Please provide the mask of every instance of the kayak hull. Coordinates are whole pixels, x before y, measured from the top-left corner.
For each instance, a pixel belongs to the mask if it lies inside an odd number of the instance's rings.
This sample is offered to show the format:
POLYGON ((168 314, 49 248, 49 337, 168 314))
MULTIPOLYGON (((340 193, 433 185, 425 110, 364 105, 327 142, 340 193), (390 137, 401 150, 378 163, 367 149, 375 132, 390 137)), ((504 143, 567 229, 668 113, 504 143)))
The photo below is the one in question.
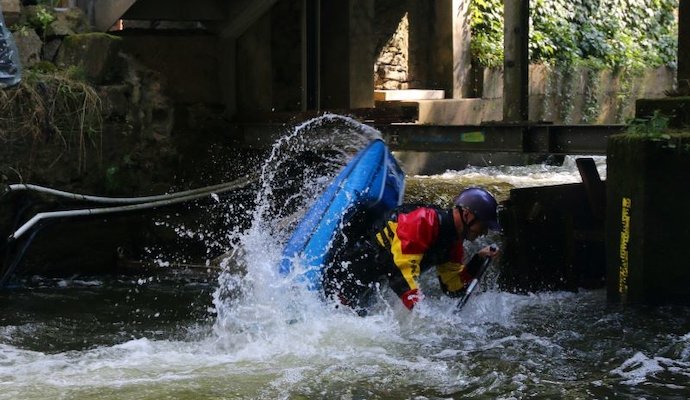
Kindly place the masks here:
POLYGON ((395 207, 401 203, 404 192, 404 173, 383 141, 378 139, 373 141, 350 161, 333 180, 307 212, 296 228, 284 249, 279 271, 284 276, 290 275, 293 271, 296 262, 304 269, 299 278, 304 281, 310 290, 320 290, 322 270, 328 264, 331 246, 335 237, 352 215, 361 210, 366 209, 382 212, 395 207))

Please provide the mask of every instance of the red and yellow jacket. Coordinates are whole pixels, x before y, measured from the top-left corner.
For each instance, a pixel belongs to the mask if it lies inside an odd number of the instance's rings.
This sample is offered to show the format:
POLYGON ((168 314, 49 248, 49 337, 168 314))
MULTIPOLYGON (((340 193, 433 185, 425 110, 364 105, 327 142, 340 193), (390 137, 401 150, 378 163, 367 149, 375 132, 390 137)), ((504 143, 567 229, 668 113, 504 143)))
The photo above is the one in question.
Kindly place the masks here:
POLYGON ((390 286, 401 298, 407 308, 411 309, 420 298, 417 280, 420 274, 432 266, 436 266, 440 284, 445 293, 452 296, 457 296, 463 293, 466 285, 472 280, 473 275, 463 264, 463 239, 458 237, 456 231, 451 210, 444 210, 429 206, 401 206, 392 211, 375 234, 378 243, 389 256, 388 276, 390 286))

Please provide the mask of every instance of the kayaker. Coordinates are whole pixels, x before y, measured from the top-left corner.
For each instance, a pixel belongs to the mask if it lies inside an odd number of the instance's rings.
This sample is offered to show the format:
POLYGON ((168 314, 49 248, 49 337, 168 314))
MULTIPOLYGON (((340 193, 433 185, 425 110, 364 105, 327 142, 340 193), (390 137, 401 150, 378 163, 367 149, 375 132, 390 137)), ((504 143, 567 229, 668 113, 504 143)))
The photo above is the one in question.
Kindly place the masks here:
POLYGON ((356 224, 344 230, 346 238, 336 248, 331 266, 324 271, 323 285, 326 296, 363 313, 371 301, 371 296, 382 281, 387 281, 391 289, 398 295, 405 307, 411 310, 423 297, 418 284, 419 274, 435 266, 441 287, 448 296, 461 296, 465 289, 487 257, 496 257, 497 250, 489 246, 483 247, 467 265, 463 264, 463 240, 472 241, 492 230, 500 230, 497 215, 497 201, 486 189, 473 187, 463 190, 454 200, 452 209, 443 209, 432 205, 406 204, 387 212, 384 216, 363 218, 375 221, 357 232, 356 224))

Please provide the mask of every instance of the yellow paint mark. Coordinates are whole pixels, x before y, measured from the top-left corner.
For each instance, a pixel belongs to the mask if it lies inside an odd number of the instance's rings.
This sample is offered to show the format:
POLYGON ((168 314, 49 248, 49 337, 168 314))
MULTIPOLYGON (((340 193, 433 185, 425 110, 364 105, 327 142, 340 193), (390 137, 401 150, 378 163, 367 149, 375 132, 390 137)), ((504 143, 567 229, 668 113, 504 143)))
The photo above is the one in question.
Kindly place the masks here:
POLYGON ((620 251, 619 255, 620 259, 619 280, 619 293, 623 296, 627 295, 628 289, 629 261, 629 256, 628 247, 630 236, 630 229, 631 219, 630 215, 631 207, 631 198, 622 197, 622 209, 621 220, 622 224, 620 242, 620 251))

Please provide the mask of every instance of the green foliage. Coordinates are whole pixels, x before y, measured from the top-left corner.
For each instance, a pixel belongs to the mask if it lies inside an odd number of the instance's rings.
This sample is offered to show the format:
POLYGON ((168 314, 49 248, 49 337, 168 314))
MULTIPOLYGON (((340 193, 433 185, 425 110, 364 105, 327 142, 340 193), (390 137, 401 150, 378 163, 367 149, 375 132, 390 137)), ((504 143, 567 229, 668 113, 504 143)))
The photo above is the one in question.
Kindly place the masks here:
POLYGON ((82 80, 74 79, 75 71, 69 70, 58 70, 51 63, 43 62, 25 71, 24 79, 12 90, 0 91, 0 142, 6 142, 28 136, 32 137, 32 152, 29 157, 33 160, 36 156, 34 150, 40 148, 39 144, 51 145, 63 151, 55 161, 65 153, 76 150, 78 171, 82 173, 86 169, 87 149, 92 147, 100 158, 100 135, 102 131, 102 102, 94 88, 82 80))
POLYGON ((45 7, 39 7, 36 12, 34 21, 32 21, 35 27, 44 31, 51 23, 55 21, 56 17, 45 7))
POLYGON ((472 32, 471 49, 473 60, 484 66, 491 67, 497 67, 502 65, 503 61, 503 0, 472 0, 470 7, 470 24, 472 32))
MULTIPOLYGON (((677 52, 677 23, 675 13, 679 0, 530 0, 530 59, 534 62, 557 64, 584 64, 591 67, 638 70, 644 68, 675 64, 677 52)), ((472 0, 470 7, 473 58, 488 67, 502 66, 503 54, 503 0, 472 0)))
POLYGON ((626 129, 627 133, 647 137, 661 137, 668 129, 669 119, 666 115, 661 114, 659 110, 655 110, 653 115, 649 118, 638 118, 630 120, 626 129))

